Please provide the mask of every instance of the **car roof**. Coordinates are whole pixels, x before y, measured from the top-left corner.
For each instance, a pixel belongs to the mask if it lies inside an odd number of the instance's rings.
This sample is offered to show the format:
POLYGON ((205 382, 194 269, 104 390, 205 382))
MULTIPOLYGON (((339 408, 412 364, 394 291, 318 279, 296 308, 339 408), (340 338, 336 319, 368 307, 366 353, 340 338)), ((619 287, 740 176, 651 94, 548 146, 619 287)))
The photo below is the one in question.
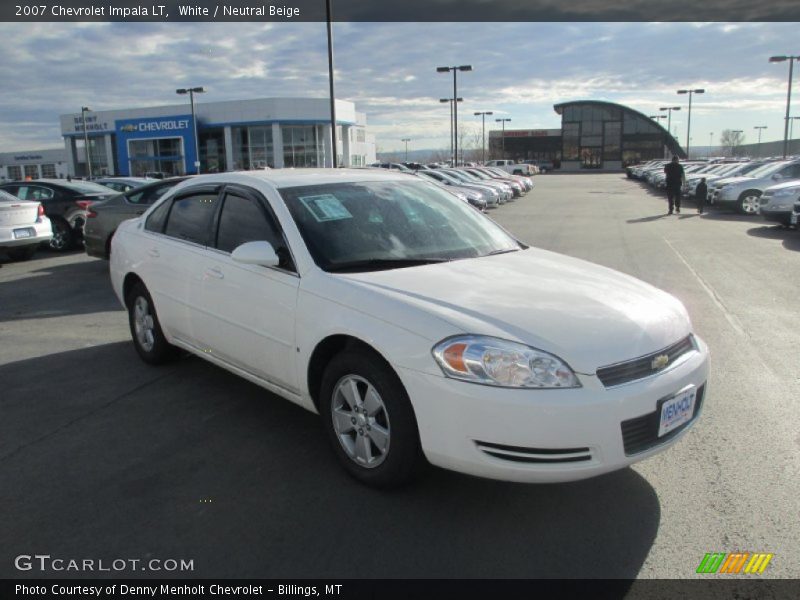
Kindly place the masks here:
POLYGON ((265 182, 279 189, 292 187, 320 185, 335 183, 345 183, 371 181, 410 181, 409 177, 415 177, 415 175, 407 173, 385 169, 335 169, 331 168, 301 169, 272 169, 261 171, 240 171, 196 176, 191 178, 191 185, 214 182, 235 183, 248 183, 265 182))

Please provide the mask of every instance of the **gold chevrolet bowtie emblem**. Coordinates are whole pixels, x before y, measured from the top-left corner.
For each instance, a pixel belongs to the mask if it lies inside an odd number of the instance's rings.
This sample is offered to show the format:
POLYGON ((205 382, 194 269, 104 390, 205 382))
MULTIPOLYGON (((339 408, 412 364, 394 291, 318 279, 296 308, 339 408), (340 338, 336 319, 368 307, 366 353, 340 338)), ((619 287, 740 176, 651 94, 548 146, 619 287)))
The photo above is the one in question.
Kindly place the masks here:
POLYGON ((656 356, 652 361, 651 364, 652 369, 657 370, 663 369, 669 362, 669 356, 665 354, 656 356))

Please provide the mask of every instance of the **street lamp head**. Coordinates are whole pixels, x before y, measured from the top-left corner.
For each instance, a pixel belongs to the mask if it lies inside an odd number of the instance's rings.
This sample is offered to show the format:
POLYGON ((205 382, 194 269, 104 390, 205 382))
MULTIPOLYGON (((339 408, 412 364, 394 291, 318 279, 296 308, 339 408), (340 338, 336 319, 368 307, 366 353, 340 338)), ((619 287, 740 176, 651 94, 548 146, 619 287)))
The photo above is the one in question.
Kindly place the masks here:
POLYGON ((452 99, 450 98, 442 98, 439 100, 441 104, 442 103, 452 102, 452 99))
POLYGON ((682 89, 684 90, 678 90, 677 93, 680 94, 686 94, 690 91, 688 90, 682 89))
POLYGON ((201 86, 197 87, 194 87, 189 90, 195 93, 204 93, 205 91, 203 87, 201 86))
POLYGON ((437 66, 436 71, 440 73, 446 72, 448 72, 452 69, 449 67, 448 67, 444 66, 446 67, 438 67, 437 66))
POLYGON ((784 55, 780 56, 773 56, 769 58, 769 62, 777 63, 778 62, 783 62, 789 59, 788 58, 788 57, 784 55))
POLYGON ((81 108, 81 112, 89 112, 91 109, 88 107, 84 106, 81 108))
POLYGON ((696 94, 701 94, 705 93, 705 90, 703 89, 696 89, 692 91, 696 94))
POLYGON ((460 71, 472 71, 473 69, 472 65, 461 65, 463 66, 459 66, 458 69, 460 71))
POLYGON ((463 98, 461 97, 459 97, 455 100, 458 102, 463 102, 463 98))
POLYGON ((176 89, 176 93, 181 95, 189 93, 187 92, 189 91, 185 88, 178 88, 180 89, 176 89))

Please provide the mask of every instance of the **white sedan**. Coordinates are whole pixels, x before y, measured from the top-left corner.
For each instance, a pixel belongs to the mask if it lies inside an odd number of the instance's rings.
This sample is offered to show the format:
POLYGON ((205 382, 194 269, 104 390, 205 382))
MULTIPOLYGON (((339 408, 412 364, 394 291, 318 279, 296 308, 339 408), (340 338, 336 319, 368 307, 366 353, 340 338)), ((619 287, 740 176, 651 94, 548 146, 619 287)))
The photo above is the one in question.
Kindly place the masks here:
POLYGON ((51 241, 52 236, 52 226, 50 220, 45 215, 44 208, 40 202, 26 200, 22 200, 0 189, 0 252, 5 251, 11 260, 26 260, 31 258, 40 244, 51 241))
POLYGON ((113 237, 110 270, 115 292, 128 311, 134 345, 141 358, 152 364, 172 359, 182 348, 321 415, 334 452, 352 476, 377 487, 407 482, 425 462, 482 477, 525 482, 552 482, 582 479, 619 469, 670 447, 694 423, 702 410, 708 374, 708 348, 694 333, 686 310, 675 297, 631 277, 591 263, 523 245, 485 216, 433 184, 389 171, 341 170, 279 170, 199 176, 178 185, 142 217, 124 222, 113 237))

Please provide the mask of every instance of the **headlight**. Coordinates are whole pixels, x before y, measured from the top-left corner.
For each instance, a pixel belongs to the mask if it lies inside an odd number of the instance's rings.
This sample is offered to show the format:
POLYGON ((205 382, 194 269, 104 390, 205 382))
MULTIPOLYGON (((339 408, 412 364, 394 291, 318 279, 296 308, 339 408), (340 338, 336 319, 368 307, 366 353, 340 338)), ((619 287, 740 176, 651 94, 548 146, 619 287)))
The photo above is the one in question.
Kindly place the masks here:
POLYGON ((519 343, 486 336, 476 336, 466 335, 448 338, 436 345, 432 350, 433 356, 446 376, 460 380, 494 386, 520 388, 571 388, 582 387, 571 368, 559 358, 546 352, 519 343))

